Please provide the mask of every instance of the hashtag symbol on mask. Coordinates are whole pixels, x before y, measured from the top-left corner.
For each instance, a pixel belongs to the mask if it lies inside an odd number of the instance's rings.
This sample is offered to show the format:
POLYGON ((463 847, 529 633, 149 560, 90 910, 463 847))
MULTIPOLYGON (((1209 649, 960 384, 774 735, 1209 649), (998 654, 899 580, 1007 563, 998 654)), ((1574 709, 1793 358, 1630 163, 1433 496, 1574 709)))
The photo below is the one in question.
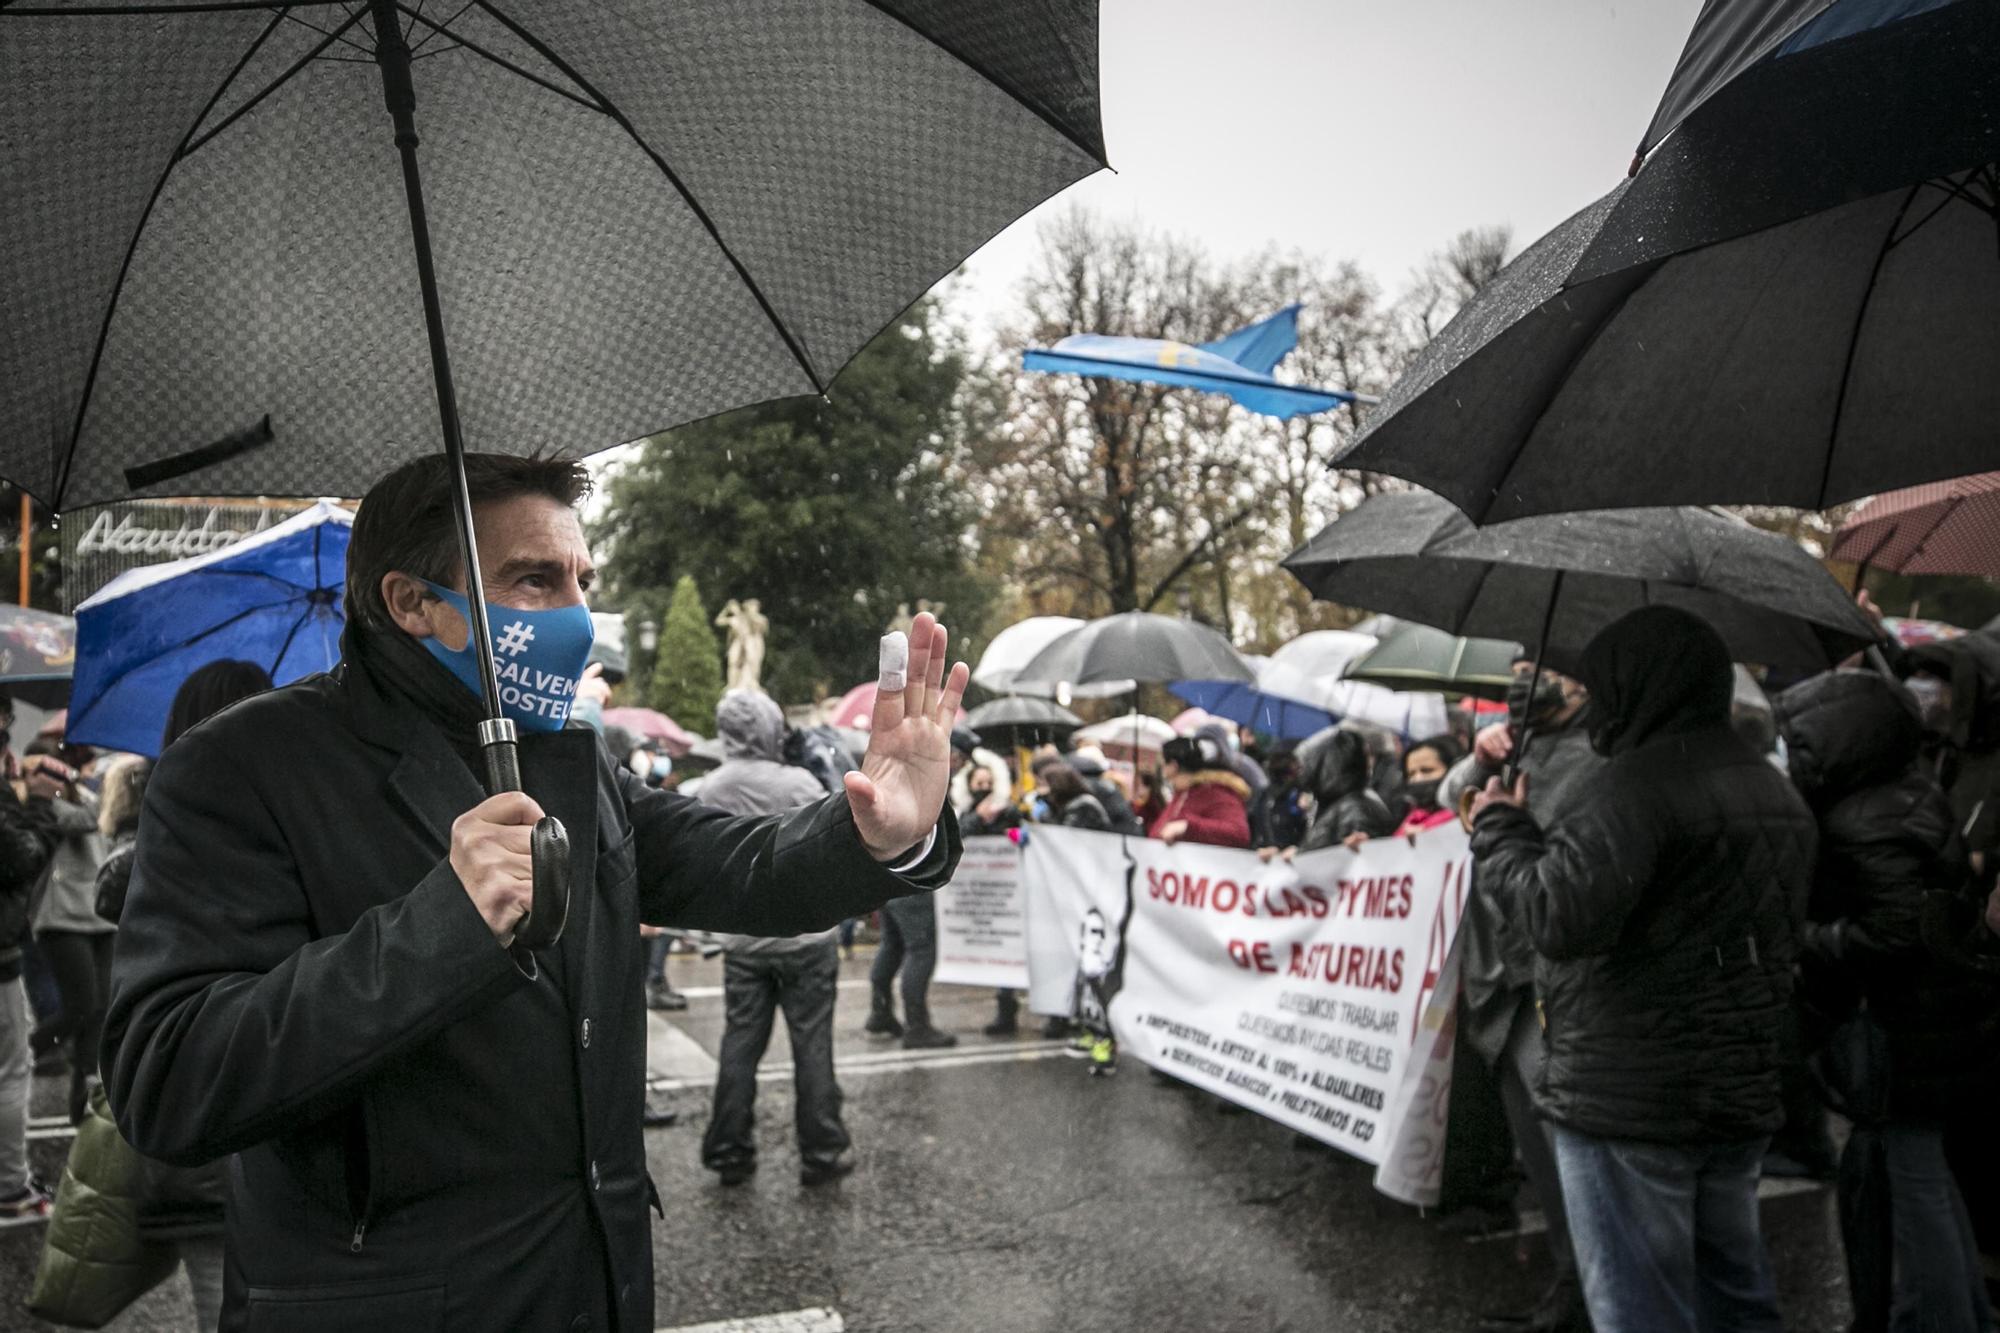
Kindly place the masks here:
POLYGON ((533 627, 523 622, 514 622, 503 629, 495 645, 496 651, 511 656, 517 656, 524 652, 536 636, 533 627))

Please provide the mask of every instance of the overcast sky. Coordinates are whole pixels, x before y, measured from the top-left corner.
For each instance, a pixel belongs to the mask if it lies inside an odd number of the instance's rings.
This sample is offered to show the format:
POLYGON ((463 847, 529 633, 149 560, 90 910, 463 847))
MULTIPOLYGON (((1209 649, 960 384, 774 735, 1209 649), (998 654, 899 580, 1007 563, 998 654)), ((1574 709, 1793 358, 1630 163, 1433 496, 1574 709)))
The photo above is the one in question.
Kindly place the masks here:
POLYGON ((1700 5, 1695 0, 1101 0, 1102 111, 1112 172, 1083 182, 996 238, 971 261, 960 308, 976 322, 1004 302, 1032 259, 1036 219, 1073 202, 1198 240, 1226 259, 1274 245, 1356 260, 1392 294, 1413 266, 1465 227, 1511 223, 1518 249, 1621 180, 1700 5))

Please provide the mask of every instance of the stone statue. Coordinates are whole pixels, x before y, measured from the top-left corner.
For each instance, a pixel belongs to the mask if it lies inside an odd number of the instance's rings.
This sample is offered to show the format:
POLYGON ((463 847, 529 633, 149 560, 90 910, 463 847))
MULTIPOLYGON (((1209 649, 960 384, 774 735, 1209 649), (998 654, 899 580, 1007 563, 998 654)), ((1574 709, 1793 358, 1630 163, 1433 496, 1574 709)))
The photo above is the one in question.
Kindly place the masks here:
POLYGON ((760 600, 752 598, 739 602, 734 599, 728 600, 715 622, 716 626, 728 629, 730 635, 726 653, 727 673, 725 689, 762 692, 761 672, 765 655, 768 621, 761 613, 760 600))
POLYGON ((887 628, 890 633, 902 633, 907 635, 913 624, 914 617, 912 613, 908 602, 899 602, 896 614, 890 622, 887 628))

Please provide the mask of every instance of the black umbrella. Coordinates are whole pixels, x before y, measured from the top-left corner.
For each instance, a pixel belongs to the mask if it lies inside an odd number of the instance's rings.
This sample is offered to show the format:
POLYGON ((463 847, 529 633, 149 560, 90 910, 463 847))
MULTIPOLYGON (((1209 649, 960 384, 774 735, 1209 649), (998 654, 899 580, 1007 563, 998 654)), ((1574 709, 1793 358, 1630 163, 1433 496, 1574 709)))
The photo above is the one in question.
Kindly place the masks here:
POLYGON ((1017 696, 1008 696, 988 701, 971 711, 965 724, 986 739, 1010 747, 1029 741, 1053 740, 1083 726, 1083 718, 1047 699, 1017 696))
POLYGON ((1632 166, 1637 180, 1577 266, 1578 277, 1592 277, 1788 221, 1857 199, 1966 170, 2000 157, 2000 0, 1847 0, 1712 0, 1705 4, 1632 166))
MULTIPOLYGON (((355 493, 391 466, 439 446, 426 421, 434 409, 455 474, 475 636, 490 643, 461 468, 467 437, 484 451, 596 450, 751 402, 821 391, 883 323, 1017 215, 1100 165, 1093 2, 882 0, 836 6, 657 6, 644 0, 291 3, 192 0, 107 4, 0 4, 0 312, 0 471, 57 509, 140 493, 355 493), (418 168, 417 87, 423 88, 428 194, 418 168)), ((490 790, 519 786, 489 654, 482 654, 490 790)))
POLYGON ((1553 230, 1498 274, 1421 353, 1335 466, 1394 474, 1438 492, 1482 522, 1555 511, 1686 503, 1770 504, 1812 509, 1925 481, 2000 468, 2000 185, 2000 171, 1989 165, 1948 178, 1874 195, 1778 227, 1588 281, 1574 281, 1575 268, 1637 181, 1629 181, 1553 230))
POLYGON ((1828 572, 1794 542, 1725 514, 1697 508, 1641 509, 1552 515, 1478 528, 1441 497, 1417 493, 1375 495, 1332 523, 1282 563, 1319 598, 1414 620, 1456 634, 1513 640, 1542 648, 1537 659, 1572 675, 1590 638, 1625 612, 1649 604, 1678 605, 1711 623, 1738 661, 1819 670, 1873 643, 1875 628, 1828 572))
POLYGON ((1053 641, 1023 667, 1013 680, 1014 689, 1043 689, 1113 680, 1163 683, 1184 680, 1255 681, 1254 671, 1219 632, 1190 620, 1134 611, 1092 621, 1053 641))

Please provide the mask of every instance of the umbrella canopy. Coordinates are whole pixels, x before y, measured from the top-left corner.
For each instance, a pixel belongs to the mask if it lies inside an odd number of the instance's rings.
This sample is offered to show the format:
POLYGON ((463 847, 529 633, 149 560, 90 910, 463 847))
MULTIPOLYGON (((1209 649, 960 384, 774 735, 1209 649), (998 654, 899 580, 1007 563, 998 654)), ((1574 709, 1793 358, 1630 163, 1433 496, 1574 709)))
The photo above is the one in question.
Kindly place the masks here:
POLYGON ((687 731, 666 715, 654 709, 628 706, 606 709, 601 718, 606 725, 620 727, 644 740, 659 744, 672 758, 680 758, 703 738, 687 731))
POLYGON ((354 494, 398 463, 439 449, 430 342, 402 172, 384 97, 394 37, 407 46, 436 275, 464 439, 483 452, 595 451, 760 400, 820 393, 869 338, 991 235, 1102 163, 1094 0, 778 6, 677 5, 666 22, 652 0, 520 0, 510 6, 304 3, 269 8, 166 0, 107 8, 85 3, 0 7, 0 311, 0 472, 57 509, 140 494, 354 494))
POLYGON ((1283 563, 1318 597, 1426 623, 1449 632, 1515 640, 1542 647, 1541 660, 1572 675, 1589 639, 1627 611, 1650 604, 1678 605, 1710 622, 1740 661, 1818 671, 1874 642, 1876 629, 1827 571, 1794 542, 1724 514, 1692 507, 1554 515, 1477 528, 1441 497, 1404 492, 1373 496, 1331 524, 1283 563))
POLYGON ((346 555, 354 515, 324 499, 315 506, 241 543, 188 559, 131 570, 108 583, 77 609, 77 664, 67 732, 73 742, 156 756, 170 707, 182 683, 199 667, 224 659, 254 662, 278 685, 329 669, 340 659, 346 555))
POLYGON ((1253 684, 1222 681, 1182 681, 1168 685, 1170 693, 1194 706, 1173 721, 1177 730, 1183 730, 1182 719, 1192 714, 1239 723, 1265 735, 1281 739, 1298 739, 1335 724, 1339 719, 1323 709, 1299 700, 1267 693, 1253 684))
POLYGON ((1634 165, 1634 185, 1578 264, 1579 277, 1589 278, 1793 220, 1850 201, 1966 170, 2000 158, 2000 5, 1984 0, 1709 0, 1702 11, 1634 165))
MULTIPOLYGON (((1967 632, 1964 628, 1938 621, 1886 616, 1882 620, 1883 629, 1905 648, 1949 641, 1964 636, 1967 632)), ((1983 629, 1992 629, 1996 626, 1990 622, 1983 629)))
POLYGON ((987 743, 1009 748, 1031 741, 1054 740, 1084 726, 1083 718, 1046 699, 1011 696, 989 701, 972 710, 965 718, 965 724, 980 735, 987 743))
POLYGON ((1164 683, 1182 680, 1255 681, 1254 671, 1219 633, 1194 621, 1135 611, 1090 622, 1051 642, 1015 676, 1016 689, 1047 689, 1122 680, 1164 683))
POLYGON ((1390 689, 1423 691, 1497 701, 1503 700, 1512 678, 1512 663, 1524 654, 1520 644, 1503 640, 1457 636, 1414 621, 1396 621, 1385 629, 1374 648, 1350 661, 1344 673, 1347 680, 1376 684, 1390 689))
POLYGON ((1903 574, 1928 574, 2000 576, 2000 471, 1913 487, 1876 497, 1849 516, 1837 533, 1829 558, 1903 574))
POLYGON ((1493 279, 1418 356, 1335 466, 1387 472, 1439 492, 1482 523, 1538 513, 1638 505, 1745 502, 1815 509, 1906 485, 2000 468, 2000 374, 2000 248, 1994 245, 2000 171, 1987 167, 1878 194, 1764 231, 1588 281, 1574 281, 1576 266, 1634 182, 1628 181, 1545 236, 1493 279))
MULTIPOLYGON (((841 730, 865 734, 871 729, 878 683, 872 681, 857 686, 846 692, 834 706, 825 724, 841 730)), ((956 715, 956 722, 966 723, 967 714, 961 706, 956 715)))
POLYGON ((10 605, 0 607, 0 688, 16 700, 39 709, 62 709, 69 700, 76 653, 76 622, 69 617, 10 605))
POLYGON ((1131 713, 1079 729, 1071 738, 1074 745, 1095 745, 1111 758, 1138 763, 1147 758, 1157 760, 1161 748, 1179 733, 1167 722, 1146 714, 1131 713))
MULTIPOLYGON (((1027 693, 1053 693, 1054 689, 1016 688, 1015 680, 1023 667, 1054 640, 1085 625, 1084 619, 1059 616, 1039 616, 1025 619, 1003 629, 989 642, 971 676, 972 683, 996 694, 1027 693)), ((1070 692, 1072 698, 1104 698, 1132 692, 1137 682, 1126 680, 1114 680, 1087 685, 1072 684, 1070 692)))
POLYGON ((1256 683, 1189 681, 1169 685, 1169 691, 1217 716, 1279 739, 1301 739, 1345 720, 1364 722, 1408 736, 1433 734, 1446 726, 1447 715, 1443 697, 1401 693, 1341 678, 1351 662, 1374 648, 1377 641, 1369 635, 1343 631, 1318 631, 1298 636, 1258 665, 1256 683))
POLYGON ((1085 333, 1065 337, 1050 349, 1030 349, 1023 354, 1024 370, 1073 374, 1189 388, 1223 394, 1247 409, 1283 420, 1305 414, 1328 411, 1355 401, 1373 403, 1375 398, 1346 391, 1282 384, 1270 373, 1296 346, 1299 305, 1295 304, 1213 342, 1191 345, 1170 340, 1085 333))

